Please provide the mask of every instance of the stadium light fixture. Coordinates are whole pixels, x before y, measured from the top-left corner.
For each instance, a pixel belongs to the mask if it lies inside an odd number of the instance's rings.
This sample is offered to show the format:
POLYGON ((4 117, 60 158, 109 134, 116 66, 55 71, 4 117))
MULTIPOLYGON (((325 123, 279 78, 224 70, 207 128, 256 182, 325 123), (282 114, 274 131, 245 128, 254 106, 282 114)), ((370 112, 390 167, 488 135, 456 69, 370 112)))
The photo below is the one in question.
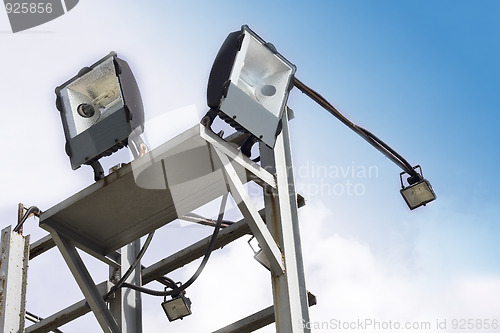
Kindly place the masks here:
POLYGON ((107 156, 128 145, 128 137, 132 132, 143 133, 144 113, 142 101, 138 86, 129 65, 123 60, 119 58, 115 52, 111 53, 91 66, 83 68, 76 76, 56 88, 56 107, 60 112, 66 140, 66 152, 70 159, 72 169, 78 169, 83 163, 92 166, 94 170, 95 181, 105 176, 98 160, 102 157, 107 156))
MULTIPOLYGON (((207 91, 207 103, 210 109, 202 121, 205 125, 209 127, 217 115, 238 131, 250 133, 253 141, 261 141, 273 149, 277 136, 281 130, 281 120, 290 90, 293 86, 293 76, 297 68, 283 57, 272 44, 267 43, 251 30, 248 26, 244 25, 241 30, 229 34, 218 52, 210 73, 207 91)), ((243 152, 248 156, 249 150, 243 152)))

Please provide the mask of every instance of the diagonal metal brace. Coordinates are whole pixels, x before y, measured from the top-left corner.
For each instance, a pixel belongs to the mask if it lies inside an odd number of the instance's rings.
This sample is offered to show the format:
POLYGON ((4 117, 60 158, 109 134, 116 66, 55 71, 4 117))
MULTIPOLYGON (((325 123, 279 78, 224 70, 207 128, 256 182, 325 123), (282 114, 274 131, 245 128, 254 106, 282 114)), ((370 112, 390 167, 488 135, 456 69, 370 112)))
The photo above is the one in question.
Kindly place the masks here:
POLYGON ((246 169, 250 174, 250 178, 259 183, 262 187, 265 183, 273 188, 276 188, 276 182, 272 174, 266 169, 261 167, 254 162, 247 158, 242 156, 241 152, 225 142, 203 126, 201 126, 200 131, 200 135, 211 145, 216 148, 230 158, 234 162, 246 169))
POLYGON ((231 193, 253 234, 258 241, 260 246, 264 252, 270 263, 271 271, 277 276, 281 276, 284 271, 284 267, 282 258, 282 254, 275 241, 263 220, 258 211, 253 204, 239 177, 238 176, 234 167, 228 157, 221 151, 217 147, 213 146, 223 166, 224 171, 226 174, 231 193))
POLYGON ((51 231, 51 235, 70 270, 86 299, 104 333, 120 333, 121 331, 111 313, 108 309, 98 289, 93 281, 80 256, 77 251, 75 246, 72 241, 66 238, 55 231, 51 231))

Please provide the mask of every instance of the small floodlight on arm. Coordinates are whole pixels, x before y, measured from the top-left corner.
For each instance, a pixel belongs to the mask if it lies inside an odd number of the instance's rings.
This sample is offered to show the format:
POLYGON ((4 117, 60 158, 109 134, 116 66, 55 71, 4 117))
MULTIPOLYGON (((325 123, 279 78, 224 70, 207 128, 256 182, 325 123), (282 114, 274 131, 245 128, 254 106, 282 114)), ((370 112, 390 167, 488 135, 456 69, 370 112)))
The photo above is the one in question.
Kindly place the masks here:
POLYGON ((105 175, 98 160, 102 157, 110 155, 128 144, 128 138, 132 131, 142 133, 144 122, 144 113, 142 101, 138 86, 129 65, 123 60, 119 58, 115 52, 111 52, 110 54, 91 66, 83 68, 76 76, 56 88, 56 107, 60 112, 66 140, 66 152, 70 158, 71 165, 74 170, 85 164, 93 166, 96 181, 105 175))
POLYGON ((400 191, 405 201, 410 209, 412 210, 423 205, 424 206, 428 203, 436 199, 436 196, 434 192, 430 183, 424 177, 420 166, 418 165, 413 168, 416 169, 420 169, 420 173, 418 173, 418 177, 407 177, 408 186, 404 186, 403 180, 403 176, 407 172, 401 172, 400 177, 402 189, 400 191))
POLYGON ((381 152, 393 162, 404 170, 400 175, 402 184, 402 175, 406 173, 409 175, 408 181, 410 186, 406 187, 402 186, 401 193, 409 207, 412 210, 436 199, 435 194, 429 182, 420 174, 415 170, 421 166, 412 167, 410 163, 383 141, 367 130, 353 123, 343 115, 331 104, 322 96, 307 86, 295 77, 294 80, 294 85, 300 90, 348 127, 359 135, 374 147, 381 152))
POLYGON ((251 30, 245 24, 240 30, 229 34, 218 52, 210 73, 207 90, 207 103, 210 109, 201 122, 209 128, 217 115, 238 131, 251 134, 252 140, 264 142, 268 146, 273 148, 277 137, 281 130, 281 120, 283 113, 293 81, 293 77, 296 67, 278 53, 272 44, 267 43, 251 30))

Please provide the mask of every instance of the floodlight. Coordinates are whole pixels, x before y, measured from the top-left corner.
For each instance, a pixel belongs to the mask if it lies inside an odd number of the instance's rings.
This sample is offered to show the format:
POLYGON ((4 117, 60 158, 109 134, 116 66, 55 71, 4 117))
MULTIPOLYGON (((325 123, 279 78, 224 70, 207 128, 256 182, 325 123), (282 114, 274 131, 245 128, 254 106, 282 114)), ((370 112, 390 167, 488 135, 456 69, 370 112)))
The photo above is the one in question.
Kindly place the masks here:
MULTIPOLYGON (((400 191, 409 208, 412 210, 423 205, 425 206, 428 203, 436 199, 436 196, 429 181, 423 178, 422 172, 416 177, 409 177, 408 180, 409 186, 404 187, 402 176, 406 172, 402 172, 400 176, 402 188, 400 191)), ((417 166, 413 169, 420 168, 420 166, 417 166)))
POLYGON ((404 170, 400 175, 402 188, 401 192, 410 209, 412 210, 436 199, 435 194, 429 182, 424 179, 419 165, 413 167, 403 157, 387 144, 369 131, 353 123, 343 115, 321 95, 306 85, 296 78, 294 78, 294 86, 300 90, 348 127, 359 135, 393 162, 404 170), (409 175, 407 180, 410 186, 404 187, 402 176, 404 173, 409 175), (420 175, 415 169, 420 168, 420 175))
POLYGON ((179 319, 184 319, 182 318, 191 314, 191 303, 190 299, 186 297, 184 292, 176 296, 173 296, 171 300, 166 300, 161 304, 166 314, 169 321, 173 321, 179 319))
POLYGON ((259 249, 255 249, 253 245, 252 244, 252 240, 256 239, 253 235, 249 240, 248 243, 250 247, 254 253, 254 259, 271 272, 271 266, 269 261, 267 257, 263 251, 257 243, 259 249))
POLYGON ((100 175, 97 170, 100 166, 98 160, 102 157, 110 155, 128 144, 128 137, 134 130, 142 134, 144 121, 144 114, 142 101, 137 83, 127 62, 117 57, 116 52, 112 52, 92 66, 84 68, 73 78, 56 88, 56 105, 61 114, 66 140, 66 152, 70 158, 71 165, 74 170, 85 164, 91 165, 94 169, 96 180, 103 176, 102 167, 100 175))
POLYGON ((248 26, 244 25, 241 30, 229 34, 219 51, 217 55, 210 73, 207 91, 207 104, 211 108, 202 122, 209 127, 217 114, 238 131, 247 132, 273 149, 277 136, 281 130, 281 120, 290 90, 293 86, 293 76, 297 68, 278 53, 272 44, 267 43, 252 31, 248 26))

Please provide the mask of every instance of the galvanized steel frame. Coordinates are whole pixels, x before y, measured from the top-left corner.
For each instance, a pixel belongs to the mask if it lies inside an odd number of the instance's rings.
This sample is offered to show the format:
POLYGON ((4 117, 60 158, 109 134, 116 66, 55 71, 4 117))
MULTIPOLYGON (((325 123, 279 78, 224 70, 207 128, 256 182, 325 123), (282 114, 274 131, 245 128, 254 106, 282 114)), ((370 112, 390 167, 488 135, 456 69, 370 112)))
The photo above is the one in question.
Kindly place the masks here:
MULTIPOLYGON (((275 148, 271 149, 261 143, 261 167, 257 166, 235 152, 233 148, 204 127, 200 127, 200 134, 214 150, 215 154, 222 164, 228 187, 243 215, 244 219, 220 231, 215 248, 221 247, 244 235, 251 233, 256 237, 271 265, 274 306, 264 310, 228 327, 234 327, 234 332, 241 332, 242 327, 261 327, 275 321, 277 332, 310 332, 299 323, 309 321, 308 300, 303 267, 297 211, 298 207, 293 174, 287 111, 283 118, 283 128, 277 139, 275 148), (252 175, 252 179, 264 188, 265 209, 257 211, 235 170, 235 163, 245 168, 252 175)), ((118 298, 110 302, 110 309, 102 298, 112 285, 108 282, 96 286, 77 251, 75 242, 52 229, 51 235, 33 244, 32 251, 33 258, 56 245, 73 275, 84 295, 85 299, 27 328, 25 332, 39 332, 62 325, 92 310, 104 332, 115 333, 142 332, 140 295, 125 293, 118 293, 118 298)), ((202 256, 209 241, 208 237, 148 267, 136 270, 127 282, 144 285, 202 256)), ((139 249, 139 239, 132 244, 121 249, 121 255, 117 252, 103 257, 96 256, 110 266, 110 277, 119 268, 122 274, 134 259, 139 249)))

